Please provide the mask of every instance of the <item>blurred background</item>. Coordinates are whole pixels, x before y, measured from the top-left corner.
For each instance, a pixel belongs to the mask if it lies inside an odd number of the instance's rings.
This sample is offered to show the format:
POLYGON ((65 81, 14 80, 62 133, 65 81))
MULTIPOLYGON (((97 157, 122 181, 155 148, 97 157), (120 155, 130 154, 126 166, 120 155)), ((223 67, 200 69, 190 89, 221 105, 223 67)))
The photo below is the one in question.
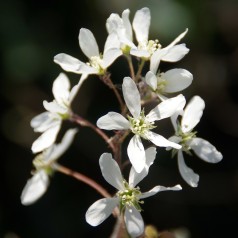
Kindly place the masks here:
MULTIPOLYGON (((131 11, 130 20, 132 20, 136 10, 146 6, 150 8, 152 17, 150 32, 150 39, 158 38, 163 46, 167 45, 186 28, 190 29, 183 41, 190 50, 189 54, 178 63, 160 65, 164 69, 179 67, 189 70, 194 76, 193 84, 183 92, 188 100, 194 95, 200 95, 207 103, 201 122, 197 127, 198 135, 214 144, 224 157, 219 164, 208 164, 195 157, 186 157, 186 163, 201 177, 198 188, 191 188, 182 180, 178 172, 176 160, 170 158, 170 154, 163 149, 158 149, 158 155, 150 174, 141 184, 142 192, 156 185, 172 186, 180 182, 183 188, 181 192, 165 192, 145 200, 143 216, 146 224, 155 225, 158 230, 183 231, 183 238, 213 238, 230 237, 237 233, 238 217, 238 158, 237 154, 238 136, 238 0, 203 0, 199 1, 179 0, 82 0, 78 1, 48 0, 37 1, 25 0, 0 1, 0 69, 1 73, 0 100, 1 109, 0 124, 1 141, 0 206, 0 238, 44 238, 109 237, 114 223, 112 216, 101 225, 95 228, 88 225, 84 218, 87 208, 101 196, 84 184, 62 174, 56 173, 47 192, 37 203, 27 207, 20 204, 20 195, 27 180, 31 175, 33 155, 30 148, 32 143, 39 135, 33 132, 29 124, 32 117, 44 111, 42 100, 52 101, 53 97, 51 90, 53 81, 62 70, 52 60, 57 53, 67 53, 86 62, 86 58, 82 53, 78 44, 79 29, 83 27, 90 29, 94 34, 102 52, 107 33, 104 23, 111 13, 120 13, 128 7, 131 11)), ((81 127, 73 144, 59 161, 67 167, 91 176, 113 193, 113 188, 104 181, 99 170, 98 159, 101 154, 109 150, 103 141, 89 129, 81 127)), ((75 111, 93 122, 110 110, 118 110, 115 98, 109 89, 101 83, 97 77, 92 76, 86 81, 73 105, 75 111)), ((125 59, 119 58, 110 69, 114 81, 119 84, 124 76, 128 76, 129 72, 125 59)), ((161 122, 159 130, 168 138, 172 134, 168 122, 161 122)), ((78 81, 79 75, 67 73, 73 85, 78 81)))

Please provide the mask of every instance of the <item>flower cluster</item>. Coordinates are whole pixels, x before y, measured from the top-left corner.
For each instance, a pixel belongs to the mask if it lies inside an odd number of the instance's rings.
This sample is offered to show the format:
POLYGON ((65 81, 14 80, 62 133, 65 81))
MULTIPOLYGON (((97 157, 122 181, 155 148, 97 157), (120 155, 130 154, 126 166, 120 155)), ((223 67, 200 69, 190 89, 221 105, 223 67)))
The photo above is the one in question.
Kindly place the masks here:
POLYGON ((148 192, 142 193, 137 184, 148 175, 149 169, 156 157, 156 147, 162 147, 172 151, 172 156, 177 155, 179 171, 182 177, 190 186, 194 187, 198 186, 199 176, 185 164, 183 153, 192 155, 192 151, 203 160, 210 163, 217 163, 222 159, 222 155, 214 146, 204 139, 197 137, 197 132, 193 129, 199 122, 206 104, 200 96, 194 96, 186 106, 186 98, 181 92, 192 84, 193 76, 188 70, 177 68, 162 72, 159 68, 161 61, 176 62, 182 59, 189 51, 185 44, 178 44, 188 32, 188 28, 167 46, 163 47, 158 39, 149 39, 149 32, 151 17, 149 8, 145 7, 136 12, 132 24, 129 18, 130 13, 128 9, 124 10, 121 16, 114 13, 110 15, 106 22, 106 27, 108 34, 104 48, 101 54, 96 39, 90 30, 81 27, 79 33, 79 45, 82 51, 88 57, 88 62, 83 62, 65 53, 61 53, 55 56, 54 60, 63 70, 81 75, 79 82, 71 89, 69 80, 63 72, 55 79, 52 90, 55 99, 51 102, 43 102, 44 107, 47 111, 33 118, 31 124, 35 132, 43 133, 33 144, 32 149, 33 153, 38 153, 33 162, 35 168, 32 178, 28 180, 21 197, 22 204, 27 205, 33 203, 45 193, 49 183, 49 176, 55 170, 75 177, 91 186, 101 193, 104 197, 90 206, 86 213, 86 221, 93 226, 101 224, 110 214, 115 213, 119 217, 123 217, 127 231, 131 237, 138 237, 144 233, 144 223, 141 215, 143 199, 165 190, 182 190, 180 185, 170 187, 156 186, 148 192), (93 180, 84 176, 75 176, 76 172, 71 173, 65 168, 60 167, 57 160, 70 145, 77 130, 73 129, 68 130, 60 143, 56 144, 57 136, 61 128, 64 119, 92 129, 102 137, 109 146, 113 154, 107 152, 100 156, 99 163, 102 174, 105 180, 118 190, 113 196, 109 194, 93 180), (93 74, 99 76, 103 83, 112 89, 120 105, 121 112, 110 111, 105 115, 100 115, 95 125, 73 112, 71 104, 80 87, 93 74), (108 70, 111 64, 120 57, 124 57, 128 62, 130 70, 130 75, 125 75, 120 87, 116 87, 108 70), (122 144, 128 136, 131 136, 127 147, 127 153, 131 166, 128 183, 123 176, 120 148, 122 144), (171 125, 176 133, 168 139, 163 135, 158 134, 157 127, 161 119, 170 119, 171 125), (113 130, 116 134, 110 138, 105 134, 104 130, 113 130), (145 65, 149 65, 147 72, 142 74, 145 65), (147 104, 153 102, 153 109, 148 109, 147 104), (151 144, 150 148, 145 148, 145 142, 151 144), (135 59, 138 66, 136 72, 134 65, 135 59))

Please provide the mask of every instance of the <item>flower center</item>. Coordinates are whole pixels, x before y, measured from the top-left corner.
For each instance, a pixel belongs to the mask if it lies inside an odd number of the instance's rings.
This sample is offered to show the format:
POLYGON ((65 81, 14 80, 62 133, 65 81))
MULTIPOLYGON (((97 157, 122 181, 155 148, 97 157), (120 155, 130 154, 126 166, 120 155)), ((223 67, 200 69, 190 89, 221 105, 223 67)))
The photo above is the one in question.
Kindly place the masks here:
POLYGON ((131 125, 131 129, 133 133, 138 135, 144 138, 146 138, 146 132, 156 127, 155 125, 154 127, 154 122, 149 122, 146 118, 144 114, 144 110, 143 109, 139 117, 137 118, 135 118, 128 116, 129 121, 131 125))
POLYGON ((53 172, 53 170, 50 165, 52 162, 53 161, 47 162, 44 158, 44 152, 41 153, 34 158, 33 163, 34 166, 36 170, 37 171, 42 169, 45 170, 48 175, 52 174, 53 172))
POLYGON ((129 206, 129 207, 133 206, 139 211, 141 211, 142 210, 140 206, 140 204, 143 204, 143 201, 139 201, 139 197, 141 194, 140 189, 139 187, 135 188, 128 187, 130 186, 128 184, 124 179, 123 183, 125 188, 123 191, 119 191, 118 190, 117 195, 120 199, 120 209, 121 213, 124 209, 124 208, 129 206))
POLYGON ((160 44, 158 39, 155 40, 151 40, 143 42, 140 42, 138 46, 139 49, 141 50, 145 50, 150 53, 151 56, 156 50, 161 48, 162 47, 161 44, 160 44))
POLYGON ((194 138, 196 137, 196 133, 198 132, 194 131, 195 132, 191 131, 186 133, 183 133, 181 129, 179 127, 178 133, 175 134, 181 138, 180 144, 182 145, 183 152, 184 151, 188 153, 190 149, 191 149, 190 144, 189 142, 194 138))
POLYGON ((93 56, 90 58, 90 62, 87 63, 88 65, 98 70, 98 72, 101 76, 102 73, 103 75, 105 71, 102 66, 102 61, 103 63, 102 58, 102 56, 93 56))

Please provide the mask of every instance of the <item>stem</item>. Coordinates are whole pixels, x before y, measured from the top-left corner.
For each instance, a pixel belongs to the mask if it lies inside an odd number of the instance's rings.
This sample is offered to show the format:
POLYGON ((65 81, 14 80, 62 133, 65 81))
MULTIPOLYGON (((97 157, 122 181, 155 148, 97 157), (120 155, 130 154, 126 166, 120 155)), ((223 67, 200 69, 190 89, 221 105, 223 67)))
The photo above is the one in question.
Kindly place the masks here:
POLYGON ((139 78, 141 77, 141 73, 145 63, 145 61, 146 60, 142 59, 138 68, 137 74, 136 74, 135 78, 135 82, 138 82, 139 78))
POLYGON ((132 59, 131 55, 126 55, 126 58, 128 62, 131 76, 131 77, 134 81, 136 77, 135 78, 135 73, 132 61, 132 59))
POLYGON ((118 215, 117 221, 115 225, 112 233, 110 237, 111 238, 124 238, 128 237, 125 225, 124 220, 122 216, 123 215, 119 216, 118 215))
POLYGON ((110 74, 109 73, 105 74, 99 78, 111 89, 112 89, 119 103, 121 111, 122 111, 124 107, 124 103, 121 96, 118 91, 114 84, 113 83, 110 77, 110 74))
POLYGON ((55 164, 54 169, 55 169, 60 172, 66 175, 67 175, 71 176, 80 181, 83 182, 93 188, 100 194, 104 197, 106 198, 110 198, 111 196, 103 187, 93 180, 85 175, 82 174, 78 172, 76 172, 64 166, 57 164, 55 164))
POLYGON ((115 155, 116 150, 115 146, 112 141, 103 131, 87 120, 81 117, 76 114, 72 114, 72 115, 70 119, 70 120, 79 124, 79 125, 88 127, 92 129, 105 140, 106 144, 107 142, 109 146, 112 150, 115 155))

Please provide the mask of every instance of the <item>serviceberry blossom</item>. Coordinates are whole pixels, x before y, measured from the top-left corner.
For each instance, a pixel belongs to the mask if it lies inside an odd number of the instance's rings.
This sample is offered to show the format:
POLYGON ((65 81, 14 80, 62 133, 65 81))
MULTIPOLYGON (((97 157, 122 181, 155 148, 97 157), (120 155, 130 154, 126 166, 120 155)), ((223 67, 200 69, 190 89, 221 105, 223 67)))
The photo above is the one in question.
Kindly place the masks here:
POLYGON ((198 96, 194 96, 187 105, 183 112, 179 112, 182 115, 181 122, 177 121, 178 114, 172 117, 172 122, 174 126, 175 131, 175 135, 168 139, 181 145, 181 149, 173 149, 173 154, 177 153, 178 165, 179 171, 182 177, 189 185, 193 187, 197 187, 199 179, 199 175, 197 174, 190 168, 186 165, 184 160, 183 153, 184 152, 191 155, 191 150, 201 159, 207 162, 212 163, 216 163, 222 160, 223 156, 212 144, 205 140, 196 136, 197 132, 193 129, 198 123, 203 113, 205 107, 205 103, 203 99, 198 96))
POLYGON ((183 58, 185 54, 187 54, 189 50, 186 48, 185 44, 175 46, 185 35, 187 33, 187 29, 181 34, 168 46, 163 49, 158 39, 154 40, 149 40, 149 31, 151 19, 150 11, 146 6, 136 12, 131 26, 129 18, 129 9, 124 10, 121 17, 117 14, 113 13, 107 20, 106 24, 107 30, 109 34, 116 33, 121 44, 121 48, 125 54, 129 54, 136 56, 145 60, 152 60, 151 65, 151 69, 154 73, 158 68, 159 62, 162 60, 171 62, 175 62, 183 58), (133 41, 133 37, 132 26, 134 31, 138 45, 136 46, 133 41))
POLYGON ((77 129, 69 129, 65 134, 62 140, 59 144, 54 144, 36 156, 33 162, 34 168, 35 166, 35 171, 33 171, 33 175, 27 182, 22 192, 21 197, 21 203, 24 205, 29 205, 35 202, 44 195, 49 185, 49 176, 51 176, 54 170, 54 167, 58 165, 55 164, 59 158, 68 148, 70 146, 77 131, 77 129))
POLYGON ((70 91, 70 81, 64 73, 60 73, 53 83, 52 91, 55 99, 51 102, 43 101, 43 106, 47 111, 40 114, 34 117, 31 121, 31 126, 35 132, 43 133, 32 143, 32 149, 33 153, 38 153, 51 146, 55 141, 62 124, 62 121, 69 118, 71 114, 71 103, 79 89, 81 85, 77 84, 70 91))
POLYGON ((107 38, 104 48, 103 54, 100 54, 97 42, 92 32, 85 28, 81 28, 79 34, 79 43, 80 47, 84 54, 88 57, 89 61, 85 63, 67 54, 63 53, 58 54, 54 58, 54 62, 58 64, 66 71, 67 71, 79 74, 91 75, 92 74, 101 75, 105 74, 107 69, 122 53, 120 47, 120 43, 117 38, 116 34, 110 34, 107 38))
POLYGON ((110 153, 105 153, 100 156, 99 162, 102 174, 105 180, 119 191, 113 197, 109 198, 104 198, 97 201, 90 206, 86 213, 86 220, 90 225, 95 226, 100 224, 112 214, 113 210, 117 207, 119 207, 120 213, 123 217, 125 221, 126 228, 131 237, 137 237, 141 235, 144 231, 144 224, 143 219, 140 212, 142 211, 141 206, 143 203, 143 199, 154 195, 159 192, 164 191, 172 190, 176 191, 182 189, 180 185, 177 185, 173 187, 156 186, 152 189, 147 192, 142 193, 137 185, 141 181, 146 177, 149 171, 150 166, 152 165, 156 155, 156 147, 150 147, 145 151, 146 159, 145 165, 140 174, 136 172, 133 167, 131 168, 128 182, 124 179, 121 173, 120 169, 118 165, 110 153))
POLYGON ((129 77, 125 77, 123 81, 122 88, 124 99, 127 106, 132 116, 127 115, 127 119, 122 115, 116 112, 110 112, 98 119, 97 126, 102 129, 109 130, 130 130, 134 135, 130 141, 127 150, 128 156, 133 166, 138 173, 142 171, 145 165, 145 152, 144 147, 142 143, 141 138, 148 140, 158 146, 165 147, 172 147, 177 149, 181 149, 181 145, 179 145, 166 139, 162 136, 151 131, 151 130, 155 128, 154 122, 172 116, 181 106, 185 104, 185 99, 183 95, 179 95, 176 97, 166 100, 162 102, 153 109, 146 115, 143 109, 141 109, 141 102, 140 93, 134 81, 129 77))
POLYGON ((147 73, 144 79, 145 82, 150 88, 161 100, 165 100, 166 99, 168 94, 175 93, 179 92, 190 86, 193 80, 193 75, 188 71, 184 69, 183 69, 175 68, 177 69, 172 69, 165 72, 158 73, 157 75, 155 74, 151 71, 147 72, 147 73))

